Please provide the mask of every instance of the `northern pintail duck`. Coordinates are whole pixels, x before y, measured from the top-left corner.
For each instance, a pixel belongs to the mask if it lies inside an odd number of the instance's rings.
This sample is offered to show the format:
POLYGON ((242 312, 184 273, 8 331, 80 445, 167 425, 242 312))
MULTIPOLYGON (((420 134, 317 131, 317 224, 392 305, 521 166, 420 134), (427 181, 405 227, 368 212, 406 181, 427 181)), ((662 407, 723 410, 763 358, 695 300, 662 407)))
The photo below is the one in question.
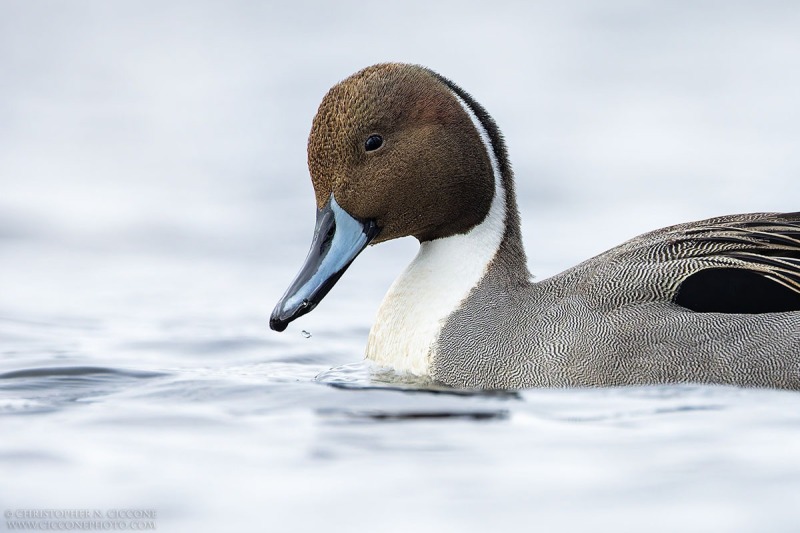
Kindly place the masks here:
POLYGON ((511 167, 500 131, 485 109, 455 83, 424 67, 404 64, 379 64, 362 70, 334 86, 324 98, 315 117, 308 144, 308 162, 318 207, 313 244, 303 267, 272 313, 270 327, 278 332, 319 303, 365 246, 411 235, 420 241, 419 254, 388 290, 369 335, 366 358, 396 370, 426 376, 451 386, 488 389, 540 386, 604 386, 696 382, 800 389, 800 214, 759 213, 727 216, 673 226, 644 234, 549 279, 532 283, 523 248, 511 167))

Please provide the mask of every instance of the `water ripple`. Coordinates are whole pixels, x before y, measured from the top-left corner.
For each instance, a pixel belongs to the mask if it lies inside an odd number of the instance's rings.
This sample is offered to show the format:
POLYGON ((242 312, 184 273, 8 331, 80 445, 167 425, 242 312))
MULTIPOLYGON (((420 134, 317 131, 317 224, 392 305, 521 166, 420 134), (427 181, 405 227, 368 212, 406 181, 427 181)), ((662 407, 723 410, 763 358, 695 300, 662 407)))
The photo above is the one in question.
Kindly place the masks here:
POLYGON ((41 378, 81 377, 82 376, 111 376, 137 378, 146 378, 163 376, 166 373, 161 372, 134 370, 124 370, 107 367, 85 366, 71 366, 69 367, 43 367, 24 369, 7 372, 0 374, 0 379, 41 378))
POLYGON ((402 411, 366 410, 362 411, 334 409, 317 409, 316 414, 322 418, 341 419, 348 419, 367 422, 395 422, 429 420, 439 421, 450 420, 482 421, 497 420, 505 420, 509 418, 510 414, 508 410, 458 410, 428 411, 424 410, 414 411, 402 411))
POLYGON ((0 374, 0 414, 24 414, 49 412, 77 402, 105 395, 143 380, 167 376, 164 372, 149 371, 92 366, 68 366, 64 367, 37 367, 8 371, 0 374))

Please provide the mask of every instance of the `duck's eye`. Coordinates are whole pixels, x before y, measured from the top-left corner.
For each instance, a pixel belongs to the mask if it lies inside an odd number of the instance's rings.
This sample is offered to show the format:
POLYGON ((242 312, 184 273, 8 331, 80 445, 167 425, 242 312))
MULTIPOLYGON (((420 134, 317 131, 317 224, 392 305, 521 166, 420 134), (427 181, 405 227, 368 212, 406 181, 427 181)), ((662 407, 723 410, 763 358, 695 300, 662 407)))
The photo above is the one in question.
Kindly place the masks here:
POLYGON ((365 147, 366 151, 372 151, 378 149, 382 145, 383 141, 382 136, 375 134, 370 136, 369 136, 365 142, 365 147))

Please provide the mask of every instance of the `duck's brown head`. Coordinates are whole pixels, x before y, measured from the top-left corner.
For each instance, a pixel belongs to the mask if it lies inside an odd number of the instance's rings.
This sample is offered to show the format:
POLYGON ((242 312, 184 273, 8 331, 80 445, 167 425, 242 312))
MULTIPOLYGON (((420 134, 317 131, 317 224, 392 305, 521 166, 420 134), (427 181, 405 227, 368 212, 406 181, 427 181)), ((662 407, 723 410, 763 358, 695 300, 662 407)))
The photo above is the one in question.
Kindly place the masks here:
POLYGON ((318 208, 322 208, 332 195, 343 209, 358 219, 374 219, 381 231, 374 243, 411 235, 422 241, 463 233, 482 220, 489 208, 494 190, 493 176, 489 158, 470 117, 451 88, 432 72, 420 66, 391 63, 368 67, 333 87, 323 99, 313 123, 308 145, 308 161, 318 208))
POLYGON ((388 63, 368 67, 334 86, 325 96, 314 119, 308 143, 308 162, 317 202, 317 224, 311 250, 301 271, 273 312, 270 323, 273 329, 280 331, 292 320, 312 310, 330 289, 357 255, 369 244, 412 235, 422 242, 467 232, 487 216, 496 189, 491 157, 476 121, 473 101, 452 83, 424 67, 406 64, 388 63))

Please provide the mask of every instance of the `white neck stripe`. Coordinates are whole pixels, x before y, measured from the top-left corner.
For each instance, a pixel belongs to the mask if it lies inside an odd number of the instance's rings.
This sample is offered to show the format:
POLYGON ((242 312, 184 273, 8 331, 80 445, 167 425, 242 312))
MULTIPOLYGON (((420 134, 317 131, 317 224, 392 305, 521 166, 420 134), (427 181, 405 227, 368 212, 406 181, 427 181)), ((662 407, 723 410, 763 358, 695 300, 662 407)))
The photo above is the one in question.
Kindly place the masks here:
POLYGON ((401 372, 408 372, 418 375, 430 375, 431 362, 436 356, 439 336, 448 318, 460 307, 471 291, 485 275, 500 246, 505 230, 506 198, 497 157, 487 131, 472 109, 451 89, 452 94, 466 112, 477 131, 491 163, 494 180, 494 194, 487 216, 467 233, 423 242, 416 257, 390 288, 380 307, 367 344, 367 358, 401 372))
POLYGON ((493 173, 495 184, 495 195, 502 187, 502 177, 496 153, 491 138, 483 124, 472 109, 456 92, 451 89, 451 92, 468 115, 478 133, 482 143, 489 158, 493 173))

